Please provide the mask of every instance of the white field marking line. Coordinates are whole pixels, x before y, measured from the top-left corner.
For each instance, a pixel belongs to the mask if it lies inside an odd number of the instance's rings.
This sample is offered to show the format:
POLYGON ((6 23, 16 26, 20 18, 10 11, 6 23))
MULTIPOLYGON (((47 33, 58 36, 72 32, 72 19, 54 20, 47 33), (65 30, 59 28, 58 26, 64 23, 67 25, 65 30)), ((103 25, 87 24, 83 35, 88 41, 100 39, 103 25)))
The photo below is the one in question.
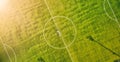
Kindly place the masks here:
MULTIPOLYGON (((73 45, 74 40, 75 42, 77 31, 75 25, 70 18, 63 16, 54 16, 53 19, 56 18, 65 18, 66 19, 72 23, 75 34, 74 32, 74 38, 71 42, 70 44, 65 47, 55 47, 51 45, 48 41, 45 36, 45 29, 48 22, 52 21, 52 18, 49 19, 44 26, 43 31, 43 35, 46 42, 50 47, 57 49, 65 49, 67 47, 71 46, 72 43, 73 45)), ((60 31, 57 31, 58 35, 61 36, 60 33, 60 31)))
POLYGON ((119 27, 120 29, 120 24, 116 15, 115 14, 115 13, 109 1, 109 0, 104 0, 104 9, 108 17, 111 19, 115 20, 119 27), (108 4, 112 12, 114 17, 116 18, 114 19, 107 13, 105 6, 105 1, 107 1, 108 4))
POLYGON ((16 54, 14 50, 9 46, 8 45, 3 43, 2 38, 0 36, 0 40, 6 53, 8 57, 10 62, 12 62, 12 60, 7 50, 6 46, 10 48, 14 54, 15 56, 15 62, 17 62, 16 54))
MULTIPOLYGON (((48 5, 46 0, 44 0, 45 3, 49 12, 51 16, 52 18, 53 16, 48 5)), ((72 62, 74 62, 70 52, 68 48, 66 47, 68 53, 70 57, 72 62)), ((58 28, 56 24, 55 24, 55 20, 53 18, 53 21, 56 27, 56 28, 60 35, 62 35, 58 28)), ((59 37, 62 38, 64 45, 67 46, 65 42, 64 41, 62 36, 59 37)))
POLYGON ((10 57, 5 45, 3 42, 1 37, 0 36, 0 40, 6 53, 8 57, 10 62, 12 62, 12 61, 11 57, 10 57))
MULTIPOLYGON (((45 3, 49 12, 51 17, 53 18, 53 16, 48 5, 47 1, 45 0, 44 1, 45 3)), ((59 31, 54 19, 53 20, 53 21, 56 27, 57 31, 59 31)))
POLYGON ((15 51, 14 52, 13 48, 6 44, 3 45, 5 45, 11 49, 13 53, 13 54, 15 57, 15 62, 17 62, 17 57, 15 51))
POLYGON ((110 19, 115 20, 115 19, 110 16, 106 10, 105 4, 106 2, 106 0, 104 0, 103 7, 106 14, 110 19))
MULTIPOLYGON (((70 57, 72 62, 74 62, 74 61, 70 52, 68 48, 69 47, 66 47, 68 53, 70 57)), ((67 46, 67 45, 65 42, 64 38, 63 38, 61 33, 61 37, 60 37, 65 46, 67 46)))
MULTIPOLYGON (((44 27, 43 32, 44 39, 45 39, 47 44, 51 47, 57 49, 61 49, 67 48, 72 45, 70 44, 73 44, 74 40, 75 42, 77 31, 75 25, 72 21, 72 20, 64 16, 54 16, 53 19, 59 17, 60 18, 64 18, 70 21, 71 21, 72 24, 74 28, 75 33, 73 41, 68 45, 66 45, 65 41, 64 43, 66 46, 61 48, 55 47, 48 43, 44 33, 45 31, 45 27, 48 22, 50 22, 51 18, 49 21, 48 20, 44 27)), ((60 36, 63 36, 61 35, 58 36, 61 38, 60 36)), ((61 32, 59 31, 56 32, 60 32, 58 34, 61 32)), ((62 39, 61 39, 62 41, 64 40, 62 39)), ((69 53, 70 55, 70 52, 69 53)))

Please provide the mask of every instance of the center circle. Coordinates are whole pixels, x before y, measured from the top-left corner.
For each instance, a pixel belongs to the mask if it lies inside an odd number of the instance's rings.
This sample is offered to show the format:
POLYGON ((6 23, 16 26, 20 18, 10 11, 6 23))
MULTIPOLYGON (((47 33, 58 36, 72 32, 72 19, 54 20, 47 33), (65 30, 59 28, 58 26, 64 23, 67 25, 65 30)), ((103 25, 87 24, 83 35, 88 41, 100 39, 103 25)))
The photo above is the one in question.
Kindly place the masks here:
POLYGON ((72 20, 67 17, 63 16, 53 16, 55 17, 51 17, 45 24, 43 30, 43 36, 48 46, 49 46, 55 49, 64 49, 69 47, 69 45, 70 47, 72 43, 73 45, 74 40, 75 42, 77 32, 76 29, 75 25, 72 20))

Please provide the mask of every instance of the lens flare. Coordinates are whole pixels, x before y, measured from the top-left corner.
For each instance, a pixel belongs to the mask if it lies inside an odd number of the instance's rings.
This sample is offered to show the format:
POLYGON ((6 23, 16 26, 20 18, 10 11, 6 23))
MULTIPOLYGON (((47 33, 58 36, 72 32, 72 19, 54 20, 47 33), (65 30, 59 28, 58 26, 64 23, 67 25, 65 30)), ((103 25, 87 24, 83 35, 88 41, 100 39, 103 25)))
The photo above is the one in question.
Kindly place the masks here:
POLYGON ((0 12, 2 10, 3 11, 7 9, 5 9, 8 5, 8 0, 0 0, 0 12))

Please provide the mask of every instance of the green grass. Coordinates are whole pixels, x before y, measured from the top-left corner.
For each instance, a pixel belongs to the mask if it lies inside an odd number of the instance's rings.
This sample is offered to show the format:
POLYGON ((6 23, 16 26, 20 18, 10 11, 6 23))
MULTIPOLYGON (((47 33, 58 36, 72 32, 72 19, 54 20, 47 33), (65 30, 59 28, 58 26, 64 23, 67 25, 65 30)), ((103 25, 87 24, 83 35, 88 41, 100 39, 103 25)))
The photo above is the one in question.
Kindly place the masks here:
MULTIPOLYGON (((73 59, 73 62, 114 62, 114 60, 120 59, 120 57, 119 57, 92 40, 92 39, 87 38, 88 36, 92 36, 95 40, 111 50, 115 52, 120 55, 120 29, 117 22, 116 21, 111 19, 107 16, 103 6, 104 2, 103 0, 47 0, 48 5, 52 15, 55 16, 65 16, 71 19, 75 25, 77 32, 76 38, 74 42, 70 47, 63 49, 56 49, 49 46, 46 42, 44 38, 43 33, 44 33, 48 41, 52 46, 60 48, 61 47, 65 47, 65 46, 61 39, 56 33, 56 28, 52 20, 48 23, 46 27, 45 32, 43 32, 44 26, 48 20, 52 17, 49 12, 45 3, 44 0, 31 0, 33 1, 28 4, 25 5, 25 4, 20 7, 20 9, 16 9, 16 11, 12 14, 17 14, 17 16, 13 15, 8 16, 13 18, 10 25, 6 26, 6 28, 10 28, 5 32, 1 33, 2 38, 5 43, 13 48, 17 56, 17 62, 72 62, 73 59)), ((55 22, 59 28, 63 35, 62 36, 65 41, 65 44, 68 45, 70 44, 74 37, 75 33, 73 25, 67 20, 63 18, 55 18, 55 22)), ((111 5, 119 22, 120 18, 120 4, 119 6, 120 1, 118 0, 110 0, 111 5)), ((115 18, 106 0, 105 2, 105 6, 109 15, 114 19, 116 19, 115 18)), ((11 50, 7 47, 9 53, 11 58, 14 62, 14 56, 11 50)), ((3 48, 0 48, 0 52, 6 54, 3 48)), ((7 55, 4 59, 9 61, 7 55)), ((24 3, 19 3, 22 4, 24 3)))

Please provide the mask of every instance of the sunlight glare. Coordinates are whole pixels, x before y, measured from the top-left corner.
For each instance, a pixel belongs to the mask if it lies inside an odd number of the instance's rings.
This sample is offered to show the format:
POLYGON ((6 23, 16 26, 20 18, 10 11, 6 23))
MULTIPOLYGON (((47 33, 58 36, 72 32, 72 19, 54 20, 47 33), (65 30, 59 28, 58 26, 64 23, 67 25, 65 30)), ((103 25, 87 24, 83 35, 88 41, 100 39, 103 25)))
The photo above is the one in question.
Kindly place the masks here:
POLYGON ((8 5, 8 0, 0 0, 0 10, 7 10, 5 9, 8 5))

